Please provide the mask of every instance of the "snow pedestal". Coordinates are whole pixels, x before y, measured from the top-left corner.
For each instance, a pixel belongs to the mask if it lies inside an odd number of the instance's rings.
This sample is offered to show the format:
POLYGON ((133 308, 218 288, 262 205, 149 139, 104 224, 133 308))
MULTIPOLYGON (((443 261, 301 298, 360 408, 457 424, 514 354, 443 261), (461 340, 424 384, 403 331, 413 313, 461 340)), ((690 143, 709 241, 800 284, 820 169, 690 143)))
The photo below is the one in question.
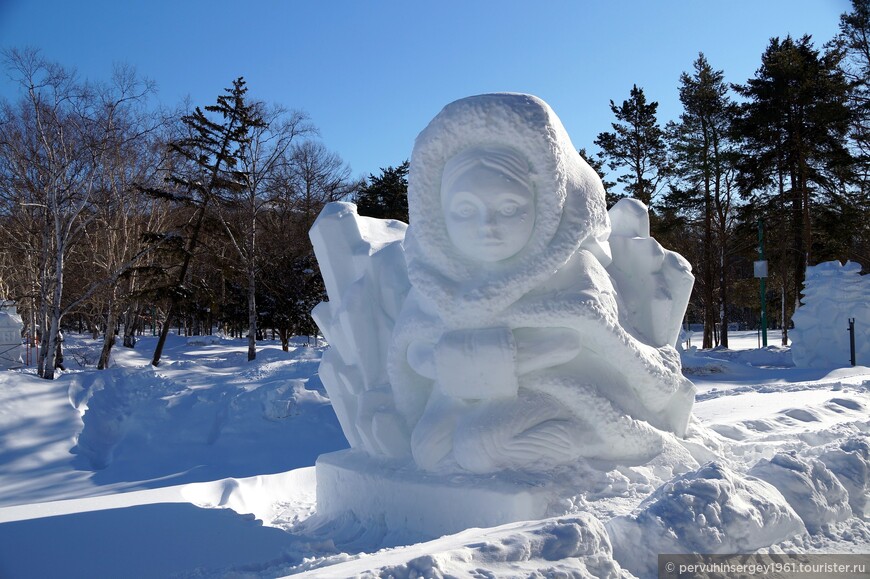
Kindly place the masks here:
POLYGON ((16 307, 13 303, 0 301, 0 370, 22 367, 22 357, 24 350, 21 338, 21 332, 23 328, 23 323, 21 317, 17 312, 16 307))
POLYGON ((461 474, 440 475, 423 472, 407 461, 372 457, 361 451, 347 450, 321 455, 316 461, 317 515, 333 521, 351 513, 365 525, 382 524, 394 534, 430 539, 469 528, 487 528, 510 522, 545 518, 557 494, 558 483, 543 484, 504 475, 483 475, 461 474))

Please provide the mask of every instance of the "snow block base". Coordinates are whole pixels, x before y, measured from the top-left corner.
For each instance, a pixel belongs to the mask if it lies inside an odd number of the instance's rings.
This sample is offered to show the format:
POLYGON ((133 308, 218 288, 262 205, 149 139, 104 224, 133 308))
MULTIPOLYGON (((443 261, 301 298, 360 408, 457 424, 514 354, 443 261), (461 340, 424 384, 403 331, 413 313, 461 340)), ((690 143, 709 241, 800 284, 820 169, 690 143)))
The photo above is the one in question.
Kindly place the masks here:
POLYGON ((361 451, 345 450, 319 456, 316 463, 317 515, 326 519, 339 519, 351 514, 361 521, 371 521, 385 526, 390 534, 403 533, 424 538, 435 538, 470 528, 486 528, 517 521, 547 518, 551 502, 558 493, 554 485, 541 485, 540 481, 525 481, 518 475, 440 475, 422 472, 409 462, 373 458, 361 451))

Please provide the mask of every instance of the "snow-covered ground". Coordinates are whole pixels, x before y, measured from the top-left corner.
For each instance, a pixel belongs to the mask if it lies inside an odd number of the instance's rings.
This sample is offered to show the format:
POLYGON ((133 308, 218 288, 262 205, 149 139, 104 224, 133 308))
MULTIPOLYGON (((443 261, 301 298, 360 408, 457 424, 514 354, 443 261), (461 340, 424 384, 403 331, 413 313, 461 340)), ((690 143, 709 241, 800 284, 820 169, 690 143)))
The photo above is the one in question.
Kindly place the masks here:
MULTIPOLYGON (((36 378, 31 368, 0 373, 0 577, 278 577, 297 574, 321 577, 492 577, 535 576, 626 577, 652 574, 648 554, 674 546, 668 539, 708 551, 714 534, 725 552, 758 548, 745 538, 789 536, 766 550, 777 552, 870 553, 870 472, 870 368, 795 369, 788 349, 773 345, 759 350, 755 331, 731 334, 731 350, 692 351, 684 355, 685 374, 698 385, 694 428, 695 456, 707 454, 712 463, 676 478, 638 467, 606 472, 589 468, 584 484, 559 517, 462 532, 430 541, 385 549, 355 521, 317 521, 313 463, 319 454, 348 447, 316 373, 322 349, 300 341, 286 354, 274 343, 263 343, 255 363, 246 362, 244 340, 171 338, 160 368, 149 366, 154 338, 144 337, 134 350, 116 348, 114 366, 103 372, 92 368, 100 344, 83 337, 67 337, 69 369, 51 383, 36 378), (773 514, 770 503, 752 501, 770 490, 769 482, 787 498, 773 514), (708 522, 702 533, 679 525, 687 513, 708 522), (625 550, 626 537, 642 537, 636 549, 625 550), (715 487, 718 498, 697 501, 715 487), (733 511, 740 498, 748 499, 742 510, 733 511), (688 508, 679 497, 696 497, 688 508), (692 510, 702 503, 704 519, 692 510)), ((778 332, 772 332, 768 344, 779 344, 778 332)))

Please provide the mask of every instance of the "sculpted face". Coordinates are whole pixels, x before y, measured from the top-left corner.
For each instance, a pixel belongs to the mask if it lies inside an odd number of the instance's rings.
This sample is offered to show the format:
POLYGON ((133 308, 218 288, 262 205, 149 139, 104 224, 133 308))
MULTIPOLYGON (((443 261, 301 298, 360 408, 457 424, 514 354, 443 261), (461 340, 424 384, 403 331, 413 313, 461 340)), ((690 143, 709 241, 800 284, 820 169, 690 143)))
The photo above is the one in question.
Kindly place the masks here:
MULTIPOLYGON (((465 153, 459 162, 450 162, 445 169, 441 194, 444 217, 449 238, 455 247, 464 255, 478 261, 492 263, 507 259, 517 254, 526 246, 533 232, 535 219, 534 193, 529 183, 520 172, 525 163, 515 158, 508 158, 501 155, 477 158, 465 153)), ((487 155, 485 151, 477 153, 487 155)))

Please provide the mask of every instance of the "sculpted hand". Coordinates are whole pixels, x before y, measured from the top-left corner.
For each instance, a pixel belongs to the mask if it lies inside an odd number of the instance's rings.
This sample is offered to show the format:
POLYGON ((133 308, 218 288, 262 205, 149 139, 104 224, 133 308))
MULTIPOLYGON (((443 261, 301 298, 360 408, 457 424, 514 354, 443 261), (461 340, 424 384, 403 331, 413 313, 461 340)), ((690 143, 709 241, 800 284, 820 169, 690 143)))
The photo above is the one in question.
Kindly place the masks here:
POLYGON ((408 350, 408 364, 418 373, 436 381, 436 387, 447 396, 464 399, 485 399, 515 396, 518 388, 516 366, 517 351, 513 333, 506 327, 460 330, 445 332, 436 344, 417 342, 411 344, 408 350))
POLYGON ((576 331, 568 328, 520 328, 513 331, 516 342, 517 352, 516 368, 519 376, 533 371, 557 366, 566 363, 578 355, 580 351, 580 336, 576 331))

